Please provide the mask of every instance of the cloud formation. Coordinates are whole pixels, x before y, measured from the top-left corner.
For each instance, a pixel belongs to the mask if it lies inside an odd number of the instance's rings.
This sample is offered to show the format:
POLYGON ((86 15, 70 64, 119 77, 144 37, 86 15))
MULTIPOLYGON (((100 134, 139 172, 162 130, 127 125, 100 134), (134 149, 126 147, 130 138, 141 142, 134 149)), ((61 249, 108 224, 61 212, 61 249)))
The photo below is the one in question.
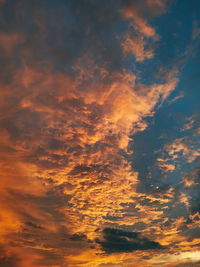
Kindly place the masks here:
POLYGON ((136 250, 160 249, 163 247, 157 242, 151 241, 147 238, 142 237, 136 232, 131 232, 115 229, 110 228, 106 228, 103 230, 103 234, 104 240, 102 241, 98 240, 97 242, 101 245, 104 251, 108 253, 126 252, 130 252, 136 250))
MULTIPOLYGON (((180 74, 177 66, 165 69, 163 77, 158 78, 161 66, 151 74, 151 83, 142 78, 149 75, 149 70, 144 65, 154 59, 160 38, 153 21, 168 10, 168 1, 88 1, 62 1, 58 3, 54 1, 7 1, 1 2, 0 58, 0 88, 0 164, 1 170, 0 193, 0 238, 1 247, 0 265, 15 267, 58 266, 103 266, 103 264, 123 264, 141 261, 141 254, 144 259, 153 253, 160 253, 160 249, 173 243, 173 247, 187 247, 188 235, 192 235, 195 230, 187 229, 184 233, 180 231, 186 226, 186 217, 174 217, 177 208, 176 200, 179 199, 190 206, 191 212, 188 217, 191 221, 198 210, 193 199, 189 201, 187 189, 197 183, 195 179, 189 187, 185 177, 180 185, 184 187, 184 195, 180 195, 180 190, 168 185, 159 186, 155 184, 151 191, 139 190, 140 177, 132 158, 134 151, 131 143, 135 136, 148 128, 148 119, 153 117, 158 109, 175 89, 178 83, 180 74), (132 250, 136 253, 133 260, 132 250)), ((177 153, 182 152, 190 164, 197 155, 192 151, 185 138, 178 138, 170 145, 165 145, 166 151, 173 159, 177 153)), ((160 157, 163 168, 173 171, 173 167, 160 157)))

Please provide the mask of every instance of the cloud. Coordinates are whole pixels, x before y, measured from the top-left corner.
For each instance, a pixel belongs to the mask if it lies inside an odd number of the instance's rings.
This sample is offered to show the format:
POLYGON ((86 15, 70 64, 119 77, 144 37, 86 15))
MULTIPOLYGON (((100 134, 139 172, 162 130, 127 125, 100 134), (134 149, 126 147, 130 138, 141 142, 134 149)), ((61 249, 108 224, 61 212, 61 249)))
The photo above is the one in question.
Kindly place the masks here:
POLYGON ((164 267, 166 262, 167 262, 166 266, 170 263, 174 265, 172 266, 198 266, 199 259, 200 255, 200 252, 198 251, 185 251, 187 252, 183 252, 175 254, 168 254, 159 256, 154 258, 149 261, 150 262, 153 264, 164 264, 164 267))
MULTIPOLYGON (((154 189, 142 193, 138 192, 138 173, 132 163, 130 144, 131 137, 148 127, 147 117, 153 117, 157 108, 177 86, 179 73, 175 68, 165 73, 165 77, 159 80, 153 79, 151 83, 145 82, 140 75, 141 70, 137 69, 137 64, 153 58, 155 45, 159 40, 155 29, 151 24, 152 19, 166 11, 165 1, 120 1, 108 1, 103 4, 99 1, 63 1, 56 3, 45 1, 41 4, 20 0, 7 7, 13 15, 11 23, 3 11, 2 21, 6 30, 0 34, 1 49, 5 52, 1 56, 2 62, 0 102, 1 107, 0 124, 0 153, 1 175, 0 189, 1 211, 0 229, 3 252, 2 261, 4 265, 34 266, 60 266, 68 264, 95 266, 109 262, 123 263, 123 255, 118 259, 112 254, 134 251, 138 253, 153 253, 172 241, 173 234, 176 233, 175 243, 179 241, 177 235, 181 222, 172 222, 172 229, 161 227, 165 221, 165 212, 172 204, 175 193, 168 185, 158 186, 154 184, 154 189), (103 237, 97 240, 99 233, 96 229, 103 229, 103 237), (130 56, 133 60, 134 68, 128 68, 130 56), (130 229, 126 231, 110 228, 115 226, 130 229), (101 256, 103 251, 111 255, 101 256), (143 232, 138 234, 134 228, 143 232)), ((173 166, 166 163, 164 167, 172 170, 173 166)), ((150 71, 144 69, 143 75, 150 71)), ((142 256, 138 254, 137 262, 142 256)))
POLYGON ((182 92, 180 92, 179 95, 176 96, 168 102, 171 104, 174 103, 178 100, 184 97, 184 93, 182 92))
POLYGON ((175 170, 176 166, 173 164, 168 163, 168 160, 170 159, 157 158, 158 166, 165 171, 171 172, 175 170))
POLYGON ((22 38, 21 34, 17 33, 13 32, 15 33, 0 33, 0 47, 3 51, 4 53, 9 54, 19 45, 23 43, 23 36, 22 38))
POLYGON ((147 37, 156 37, 156 32, 154 28, 148 24, 148 22, 144 15, 148 14, 149 17, 153 17, 158 16, 165 12, 167 7, 167 5, 166 7, 167 1, 157 1, 145 0, 141 2, 142 1, 135 1, 125 0, 127 1, 123 1, 123 5, 122 14, 123 14, 125 18, 132 20, 134 23, 134 27, 141 33, 147 37))
POLYGON ((136 250, 143 250, 156 249, 160 249, 163 247, 157 242, 151 241, 147 238, 141 237, 139 233, 135 232, 130 232, 122 230, 115 229, 109 228, 105 228, 103 231, 103 236, 104 240, 97 240, 97 244, 98 242, 102 247, 105 252, 109 253, 130 252, 136 250))
POLYGON ((199 115, 200 114, 196 113, 190 116, 186 117, 186 123, 184 125, 182 130, 185 131, 187 131, 192 132, 193 136, 199 136, 200 134, 200 125, 199 118, 198 120, 199 115))
POLYGON ((200 155, 200 151, 194 147, 188 142, 190 141, 184 138, 180 138, 175 140, 173 140, 175 141, 171 144, 167 146, 167 150, 169 155, 174 159, 176 159, 177 158, 179 153, 183 153, 182 154, 186 159, 188 162, 192 162, 193 161, 200 155))
POLYGON ((122 45, 125 53, 129 55, 130 54, 132 54, 135 58, 137 62, 141 62, 147 59, 150 59, 154 57, 154 54, 152 50, 150 49, 146 49, 146 43, 143 37, 141 36, 133 38, 129 36, 127 36, 124 41, 122 45))
MULTIPOLYGON (((199 150, 197 137, 196 130, 192 130, 193 134, 192 138, 187 137, 187 136, 175 139, 170 143, 165 145, 164 147, 164 151, 162 152, 162 156, 157 158, 157 163, 160 168, 165 171, 170 172, 171 172, 178 168, 183 160, 189 163, 191 163, 197 161, 200 155, 200 150, 199 150)), ((190 124, 185 125, 185 130, 186 130, 192 127, 192 124, 190 124)))
POLYGON ((188 194, 188 199, 190 206, 190 210, 191 214, 194 214, 200 212, 200 201, 199 192, 198 194, 200 187, 199 179, 200 177, 200 171, 199 167, 197 167, 187 173, 185 175, 182 180, 183 180, 184 186, 186 190, 187 196, 188 194))

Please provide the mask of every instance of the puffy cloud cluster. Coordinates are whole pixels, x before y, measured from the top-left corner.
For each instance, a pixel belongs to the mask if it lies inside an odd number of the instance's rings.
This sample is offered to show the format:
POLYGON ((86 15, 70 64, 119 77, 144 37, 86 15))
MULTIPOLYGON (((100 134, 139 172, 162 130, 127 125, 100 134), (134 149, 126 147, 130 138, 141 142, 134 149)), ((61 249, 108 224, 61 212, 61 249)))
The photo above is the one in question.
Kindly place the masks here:
POLYGON ((170 143, 169 144, 165 144, 164 149, 162 153, 162 157, 158 157, 157 160, 159 167, 164 170, 169 172, 173 171, 180 165, 180 161, 183 160, 187 162, 187 163, 191 163, 197 161, 198 161, 200 155, 199 144, 199 125, 198 120, 193 118, 189 118, 187 124, 186 122, 182 130, 183 131, 189 131, 190 135, 188 136, 186 135, 182 137, 178 138, 177 138, 170 143))

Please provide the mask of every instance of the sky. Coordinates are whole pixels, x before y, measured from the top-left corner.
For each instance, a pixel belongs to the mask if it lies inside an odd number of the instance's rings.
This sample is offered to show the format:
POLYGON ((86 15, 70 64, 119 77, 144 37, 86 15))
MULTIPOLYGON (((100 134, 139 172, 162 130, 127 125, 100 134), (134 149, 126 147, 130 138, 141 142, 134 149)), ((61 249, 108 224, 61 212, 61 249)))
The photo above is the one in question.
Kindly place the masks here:
POLYGON ((200 169, 199 164, 200 148, 199 144, 200 124, 199 84, 200 80, 200 2, 195 0, 30 0, 0 0, 0 187, 0 267, 152 267, 177 267, 200 266, 200 169))

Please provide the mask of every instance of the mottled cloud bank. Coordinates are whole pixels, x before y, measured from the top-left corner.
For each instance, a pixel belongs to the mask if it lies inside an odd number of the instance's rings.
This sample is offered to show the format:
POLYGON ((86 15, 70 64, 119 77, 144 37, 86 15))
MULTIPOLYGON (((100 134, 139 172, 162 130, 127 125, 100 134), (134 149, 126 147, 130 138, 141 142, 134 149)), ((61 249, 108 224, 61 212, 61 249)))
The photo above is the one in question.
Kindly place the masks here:
MULTIPOLYGON (((165 75, 160 78, 153 72, 151 84, 142 81, 138 65, 153 59, 160 37, 151 23, 168 10, 168 1, 59 1, 8 1, 1 1, 1 19, 2 29, 0 33, 1 71, 0 114, 0 155, 1 177, 0 185, 1 213, 0 217, 1 251, 0 265, 14 267, 57 266, 113 266, 110 264, 123 264, 127 266, 144 260, 156 253, 160 254, 161 248, 185 242, 191 232, 186 232, 179 237, 180 229, 184 223, 189 225, 184 217, 168 219, 170 207, 176 207, 175 199, 183 197, 180 192, 169 186, 161 192, 139 192, 137 188, 139 182, 138 173, 132 166, 132 150, 130 146, 131 137, 147 128, 148 124, 146 118, 154 115, 156 109, 170 94, 177 87, 179 71, 175 64, 171 70, 164 70, 165 75), (137 250, 135 259, 130 252, 137 250)), ((186 157, 192 156, 185 147, 177 148, 173 145, 167 147, 167 153, 172 156, 181 149, 186 157)), ((194 221, 199 211, 191 200, 187 200, 191 213, 188 218, 194 221)))

